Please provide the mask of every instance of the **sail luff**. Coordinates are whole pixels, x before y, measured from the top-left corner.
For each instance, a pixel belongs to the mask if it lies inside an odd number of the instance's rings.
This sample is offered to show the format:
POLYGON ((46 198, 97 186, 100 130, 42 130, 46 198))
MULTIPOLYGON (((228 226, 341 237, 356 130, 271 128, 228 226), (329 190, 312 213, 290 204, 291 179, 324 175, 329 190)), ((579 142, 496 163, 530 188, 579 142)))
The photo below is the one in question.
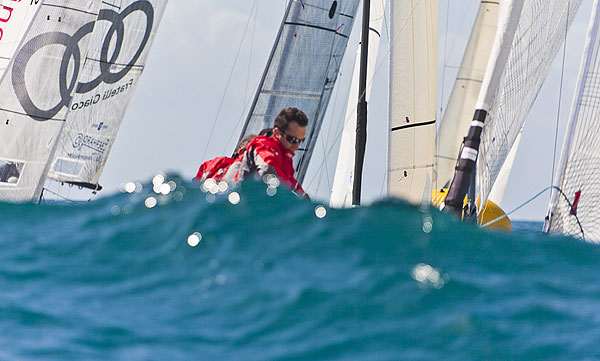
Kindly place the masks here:
MULTIPOLYGON (((330 200, 330 206, 338 208, 344 207, 345 208, 350 207, 352 202, 352 183, 354 168, 354 160, 355 156, 353 151, 355 146, 356 132, 357 101, 356 96, 358 92, 358 83, 360 60, 360 43, 356 52, 356 58, 353 75, 348 97, 349 99, 347 106, 338 156, 330 200)), ((383 22, 385 5, 383 0, 371 0, 370 21, 368 61, 367 77, 366 100, 368 102, 370 98, 378 51, 381 37, 380 34, 383 22)))
POLYGON ((600 183, 600 174, 594 174, 594 170, 597 166, 597 161, 600 156, 597 146, 593 140, 599 137, 597 122, 600 111, 593 101, 595 92, 598 87, 596 83, 600 68, 600 38, 598 33, 600 29, 600 8, 599 1, 595 0, 592 8, 584 50, 571 107, 568 125, 563 142, 560 161, 553 180, 553 185, 558 188, 552 190, 544 226, 544 232, 558 232, 584 238, 596 242, 600 241, 600 222, 594 218, 594 214, 599 200, 597 196, 598 192, 594 190, 596 184, 600 183), (563 197, 569 197, 570 205, 563 197), (585 231, 585 235, 581 233, 581 226, 585 231), (583 225, 578 221, 581 216, 583 225), (577 210, 583 208, 583 213, 577 210))

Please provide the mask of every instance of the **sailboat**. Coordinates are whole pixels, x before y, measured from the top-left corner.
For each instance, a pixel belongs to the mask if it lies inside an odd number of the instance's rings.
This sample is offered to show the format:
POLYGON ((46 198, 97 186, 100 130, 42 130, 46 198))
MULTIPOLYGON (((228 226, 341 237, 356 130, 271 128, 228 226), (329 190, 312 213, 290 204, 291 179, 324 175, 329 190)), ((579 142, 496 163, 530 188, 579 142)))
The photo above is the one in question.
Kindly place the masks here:
POLYGON ((470 187, 475 196, 471 198, 471 209, 480 214, 485 211, 485 204, 509 152, 514 145, 522 129, 526 117, 549 70, 552 61, 565 38, 568 29, 581 1, 530 1, 514 1, 501 4, 501 13, 499 29, 478 100, 475 114, 463 146, 458 164, 445 204, 448 210, 458 213, 463 213, 463 200, 470 187), (476 198, 484 206, 476 209, 476 198))
POLYGON ((4 30, 0 43, 0 54, 12 54, 0 81, 0 114, 3 120, 0 129, 0 174, 8 174, 0 179, 0 201, 37 201, 41 196, 48 176, 53 179, 99 190, 98 180, 141 71, 155 32, 166 5, 166 0, 80 0, 46 1, 42 0, 17 4, 12 12, 21 23, 4 30))
POLYGON ((598 123, 600 107, 598 100, 598 85, 597 81, 600 70, 600 57, 598 52, 600 47, 600 16, 599 1, 595 0, 590 18, 588 32, 569 118, 568 128, 565 135, 561 158, 554 180, 554 186, 550 200, 544 227, 545 232, 574 236, 595 243, 600 242, 600 221, 598 220, 597 209, 600 198, 598 187, 600 180, 600 170, 597 165, 600 158, 600 149, 598 145, 598 123))

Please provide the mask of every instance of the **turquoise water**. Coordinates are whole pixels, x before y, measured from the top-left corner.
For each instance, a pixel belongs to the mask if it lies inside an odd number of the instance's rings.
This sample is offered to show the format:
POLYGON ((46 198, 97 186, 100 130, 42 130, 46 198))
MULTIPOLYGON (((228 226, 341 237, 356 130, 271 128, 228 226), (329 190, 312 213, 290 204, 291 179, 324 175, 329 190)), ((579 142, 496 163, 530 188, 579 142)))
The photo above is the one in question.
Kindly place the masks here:
POLYGON ((540 223, 517 223, 512 234, 485 232, 440 213, 391 201, 351 210, 328 210, 324 218, 317 218, 314 204, 282 190, 270 197, 261 183, 244 183, 239 204, 232 204, 226 195, 207 196, 198 185, 178 181, 178 187, 167 196, 157 197, 158 205, 148 209, 146 199, 154 194, 147 183, 141 193, 120 193, 80 205, 0 205, 0 360, 544 360, 594 360, 600 358, 600 248, 573 239, 543 236, 540 223), (194 248, 188 244, 188 237, 195 233, 201 241, 194 248))

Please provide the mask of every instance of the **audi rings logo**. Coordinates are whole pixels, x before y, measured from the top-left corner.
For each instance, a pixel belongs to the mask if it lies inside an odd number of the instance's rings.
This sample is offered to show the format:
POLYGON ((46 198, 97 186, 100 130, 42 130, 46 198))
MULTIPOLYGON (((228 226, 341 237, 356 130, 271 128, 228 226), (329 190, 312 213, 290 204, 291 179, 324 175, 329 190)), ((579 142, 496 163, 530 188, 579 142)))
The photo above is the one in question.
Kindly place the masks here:
POLYGON ((99 12, 98 21, 104 20, 113 23, 105 36, 100 54, 100 75, 88 83, 77 83, 81 65, 81 51, 78 43, 87 35, 93 32, 95 22, 91 22, 84 25, 71 36, 62 32, 50 32, 41 34, 33 38, 24 45, 16 56, 15 61, 15 66, 12 73, 12 83, 18 100, 25 112, 35 120, 44 121, 52 118, 71 103, 73 90, 81 94, 89 92, 96 88, 102 83, 113 84, 123 79, 136 63, 146 47, 152 30, 154 19, 154 8, 148 0, 141 0, 133 3, 118 13, 111 9, 103 9, 99 12), (65 46, 65 50, 60 64, 59 83, 60 99, 57 104, 49 109, 42 109, 35 104, 30 95, 25 82, 25 72, 28 63, 36 52, 47 46, 56 44, 65 46), (117 72, 111 72, 110 66, 116 62, 122 49, 126 31, 124 21, 128 16, 137 12, 141 12, 145 14, 147 22, 143 38, 133 57, 128 61, 123 69, 117 72), (69 64, 73 64, 71 79, 68 79, 69 64), (108 60, 111 43, 114 48, 112 55, 108 60), (116 35, 116 41, 112 40, 116 35))

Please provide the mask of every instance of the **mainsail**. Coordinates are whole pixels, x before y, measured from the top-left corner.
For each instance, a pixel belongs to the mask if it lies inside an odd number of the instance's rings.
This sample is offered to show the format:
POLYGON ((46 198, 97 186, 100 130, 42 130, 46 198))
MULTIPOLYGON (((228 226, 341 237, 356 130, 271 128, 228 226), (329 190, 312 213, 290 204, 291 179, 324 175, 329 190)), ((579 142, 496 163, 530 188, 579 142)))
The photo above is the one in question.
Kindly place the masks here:
POLYGON ((296 107, 305 112, 309 119, 305 142, 294 158, 297 179, 300 183, 305 176, 329 100, 338 75, 339 70, 353 23, 359 0, 332 1, 328 0, 290 0, 273 49, 240 138, 250 134, 258 134, 262 129, 273 126, 274 119, 281 109, 287 107, 296 107))
POLYGON ((483 79, 498 26, 498 13, 499 1, 482 0, 477 15, 449 100, 445 112, 439 125, 436 137, 436 188, 442 188, 447 187, 453 176, 463 138, 467 133, 473 115, 483 79))
POLYGON ((104 0, 102 4, 91 39, 91 43, 67 116, 67 121, 59 139, 57 150, 48 176, 55 180, 73 183, 95 189, 98 185, 99 179, 134 91, 144 67, 155 34, 168 0, 104 0))
POLYGON ((88 45, 101 2, 96 0, 47 0, 41 2, 39 9, 0 82, 0 182, 0 200, 11 201, 36 201, 41 193, 49 160, 54 152, 57 138, 66 118, 68 107, 77 82, 88 45))
MULTIPOLYGON (((357 51, 353 77, 348 97, 348 101, 337 163, 330 199, 330 206, 335 207, 350 207, 352 203, 353 175, 354 171, 355 161, 356 132, 357 114, 358 86, 359 77, 361 45, 359 43, 357 51)), ((379 45, 380 39, 380 34, 383 23, 385 5, 384 0, 371 0, 370 5, 369 38, 368 45, 367 84, 365 97, 367 102, 369 101, 379 45)))
POLYGON ((597 0, 594 3, 576 89, 573 100, 568 128, 565 136, 560 164, 553 184, 561 190, 553 190, 544 229, 548 232, 559 233, 578 237, 594 242, 600 242, 600 216, 598 209, 600 199, 600 130, 598 123, 600 116, 600 90, 599 86, 600 72, 600 38, 599 34, 600 24, 599 4, 597 0))
POLYGON ((435 117, 437 73, 438 2, 433 0, 396 0, 391 2, 391 39, 390 78, 390 117, 388 183, 390 195, 406 199, 414 203, 420 202, 424 195, 430 197, 427 185, 431 185, 435 146, 435 117))

